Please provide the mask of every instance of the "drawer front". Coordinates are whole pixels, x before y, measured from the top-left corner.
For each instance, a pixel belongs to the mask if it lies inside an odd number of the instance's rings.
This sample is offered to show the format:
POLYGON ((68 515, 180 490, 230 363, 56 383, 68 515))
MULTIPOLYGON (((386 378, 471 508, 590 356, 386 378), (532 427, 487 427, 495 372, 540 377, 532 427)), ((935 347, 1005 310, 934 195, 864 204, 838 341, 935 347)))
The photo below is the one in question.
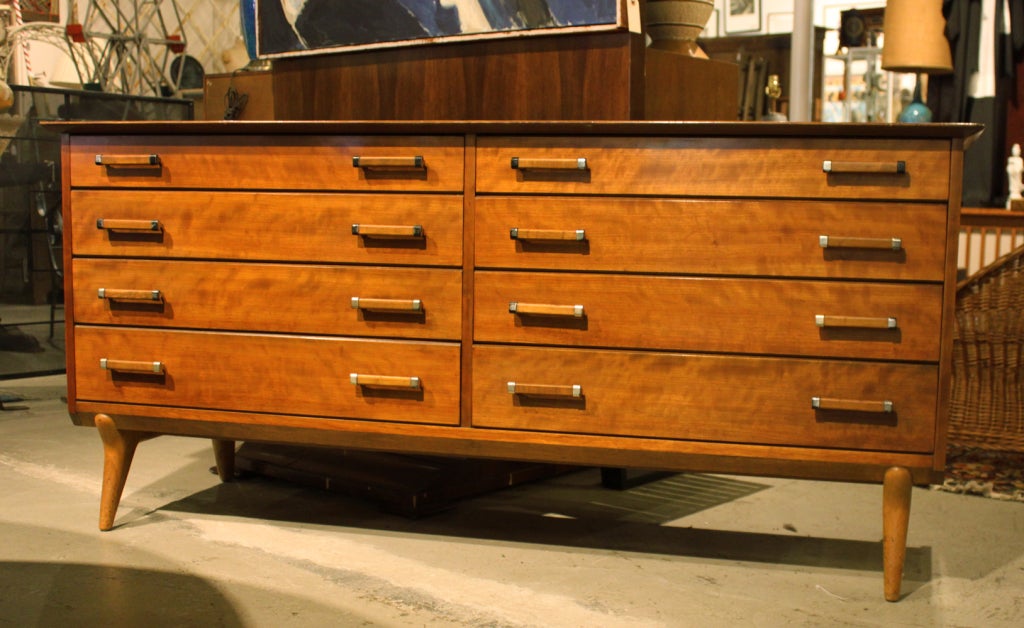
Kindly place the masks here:
POLYGON ((121 136, 72 136, 70 151, 71 187, 133 187, 158 188, 392 191, 461 191, 463 186, 464 141, 463 137, 317 136, 280 135, 276 136, 161 136, 143 137, 121 136))
POLYGON ((607 198, 513 197, 479 197, 475 217, 476 267, 569 270, 888 279, 942 282, 943 278, 946 219, 946 206, 937 204, 786 201, 702 201, 607 198))
POLYGON ((939 359, 942 285, 923 284, 877 284, 862 282, 803 281, 499 272, 476 272, 475 283, 474 339, 479 342, 631 348, 932 361, 939 359), (889 328, 888 318, 895 318, 895 328, 889 328), (826 316, 819 327, 817 316, 826 316), (513 302, 517 313, 509 311, 513 302))
POLYGON ((477 152, 477 190, 482 193, 530 193, 664 195, 744 197, 918 199, 945 201, 949 192, 950 144, 945 140, 855 140, 763 138, 654 138, 480 137, 477 152), (530 168, 531 163, 554 167, 530 168), (586 169, 580 169, 581 159, 586 160, 586 169), (519 168, 511 167, 515 159, 519 168))
POLYGON ((462 265, 462 197, 453 195, 395 195, 272 193, 74 190, 71 194, 73 247, 77 255, 160 257, 255 260, 346 262, 375 264, 462 265), (398 228, 389 234, 381 233, 383 226, 398 228))
POLYGON ((716 356, 493 346, 475 346, 473 350, 473 427, 665 438, 757 444, 871 449, 891 451, 929 452, 933 449, 938 375, 938 367, 929 365, 716 356), (857 410, 832 410, 835 400, 856 401, 865 406, 857 410), (824 409, 814 409, 812 401, 816 396, 824 409), (891 402, 891 412, 885 412, 885 401, 891 402), (511 394, 509 382, 519 391, 511 394))
POLYGON ((360 340, 329 338, 231 334, 78 326, 74 329, 76 398, 83 400, 199 408, 452 425, 459 423, 459 345, 453 344, 360 340), (378 387, 351 384, 351 374, 400 378, 402 386, 378 387), (154 361, 161 364, 163 373, 144 372, 154 361), (418 391, 409 386, 411 377, 421 378, 418 391), (109 368, 100 368, 104 358, 109 368))
POLYGON ((461 270, 452 269, 429 269, 131 260, 78 258, 73 261, 74 307, 75 321, 83 323, 365 336, 459 340, 461 332, 461 270))

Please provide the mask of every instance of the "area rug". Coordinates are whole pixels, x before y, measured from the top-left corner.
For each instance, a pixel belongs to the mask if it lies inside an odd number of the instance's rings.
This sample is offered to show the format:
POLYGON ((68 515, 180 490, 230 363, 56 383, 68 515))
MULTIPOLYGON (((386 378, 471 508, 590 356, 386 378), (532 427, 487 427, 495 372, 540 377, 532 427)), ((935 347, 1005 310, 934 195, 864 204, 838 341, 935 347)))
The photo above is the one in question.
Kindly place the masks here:
POLYGON ((1024 502, 1024 452, 1009 452, 972 448, 950 447, 947 453, 946 474, 943 484, 932 486, 936 490, 987 497, 995 499, 1024 502))

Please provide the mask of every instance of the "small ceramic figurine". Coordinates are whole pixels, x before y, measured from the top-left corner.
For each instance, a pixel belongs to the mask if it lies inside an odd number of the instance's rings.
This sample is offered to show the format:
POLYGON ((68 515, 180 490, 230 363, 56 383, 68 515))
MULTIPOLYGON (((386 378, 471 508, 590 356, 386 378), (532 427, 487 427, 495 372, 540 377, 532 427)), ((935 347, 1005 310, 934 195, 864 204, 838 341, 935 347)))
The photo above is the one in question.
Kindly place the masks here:
POLYGON ((1020 145, 1015 143, 1012 147, 1011 152, 1011 156, 1007 158, 1006 170, 1008 178, 1008 183, 1009 195, 1006 204, 1006 208, 1009 209, 1012 201, 1022 199, 1022 188, 1024 188, 1024 179, 1021 178, 1024 173, 1024 160, 1021 156, 1021 150, 1020 145))

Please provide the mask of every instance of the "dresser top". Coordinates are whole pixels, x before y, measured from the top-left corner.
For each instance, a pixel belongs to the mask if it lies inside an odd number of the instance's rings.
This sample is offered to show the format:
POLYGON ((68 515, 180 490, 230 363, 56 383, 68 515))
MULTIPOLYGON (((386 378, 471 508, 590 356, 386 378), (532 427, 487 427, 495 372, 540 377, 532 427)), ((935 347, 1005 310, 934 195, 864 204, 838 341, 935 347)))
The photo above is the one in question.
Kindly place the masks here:
POLYGON ((772 137, 882 139, 972 139, 981 133, 984 127, 978 124, 962 123, 899 124, 751 122, 629 121, 252 121, 82 121, 78 122, 48 122, 42 123, 52 130, 73 135, 284 135, 299 134, 407 134, 560 135, 587 136, 591 135, 717 137, 772 137))

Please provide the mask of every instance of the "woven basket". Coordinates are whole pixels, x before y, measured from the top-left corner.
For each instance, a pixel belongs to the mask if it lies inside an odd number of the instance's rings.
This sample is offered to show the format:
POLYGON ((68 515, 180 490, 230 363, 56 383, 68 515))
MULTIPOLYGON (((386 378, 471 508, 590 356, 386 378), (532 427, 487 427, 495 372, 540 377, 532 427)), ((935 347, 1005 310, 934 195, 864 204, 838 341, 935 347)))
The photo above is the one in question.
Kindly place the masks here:
POLYGON ((963 282, 957 292, 955 315, 952 400, 948 436, 951 445, 1010 451, 1024 451, 1024 326, 1024 248, 1019 248, 963 282))

